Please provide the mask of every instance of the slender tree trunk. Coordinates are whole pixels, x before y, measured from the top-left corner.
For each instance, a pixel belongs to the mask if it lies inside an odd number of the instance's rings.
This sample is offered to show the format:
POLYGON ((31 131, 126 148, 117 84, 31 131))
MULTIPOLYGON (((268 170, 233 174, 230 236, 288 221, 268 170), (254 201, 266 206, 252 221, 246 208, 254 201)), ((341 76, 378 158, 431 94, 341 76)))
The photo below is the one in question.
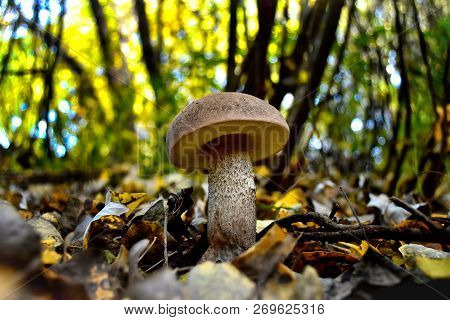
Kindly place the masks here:
POLYGON ((235 74, 236 62, 235 57, 237 46, 237 9, 239 0, 230 0, 230 6, 229 13, 230 11, 229 32, 228 45, 227 70, 227 82, 225 90, 228 91, 232 91, 233 83, 235 83, 235 74))
POLYGON ((164 104, 165 98, 163 95, 164 87, 162 76, 159 69, 159 58, 156 53, 156 50, 152 46, 150 40, 150 25, 147 17, 146 6, 144 0, 134 0, 135 6, 135 10, 138 22, 138 28, 142 50, 142 58, 144 62, 146 69, 150 79, 151 84, 155 94, 158 109, 164 104))
POLYGON ((399 157, 396 162, 394 170, 394 175, 389 185, 388 194, 394 194, 401 174, 401 169, 411 144, 411 124, 412 112, 409 81, 407 71, 404 53, 405 43, 405 39, 404 30, 400 20, 400 14, 397 2, 397 0, 393 0, 395 12, 395 23, 398 40, 397 52, 401 79, 401 83, 398 98, 399 96, 399 105, 404 105, 404 111, 405 115, 404 122, 404 135, 399 157))
POLYGON ((244 92, 260 98, 264 99, 266 94, 265 81, 266 81, 267 57, 268 46, 270 42, 275 16, 277 4, 277 0, 257 0, 258 14, 259 30, 252 48, 249 54, 249 59, 247 62, 247 80, 244 87, 244 92))

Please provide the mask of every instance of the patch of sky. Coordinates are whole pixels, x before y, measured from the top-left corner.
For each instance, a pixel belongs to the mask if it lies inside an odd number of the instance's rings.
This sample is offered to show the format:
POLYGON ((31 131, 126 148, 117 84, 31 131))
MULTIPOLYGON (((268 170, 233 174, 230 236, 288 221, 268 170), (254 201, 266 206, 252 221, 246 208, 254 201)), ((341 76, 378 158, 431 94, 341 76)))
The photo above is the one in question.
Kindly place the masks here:
POLYGON ((400 75, 397 71, 390 75, 390 81, 394 87, 398 89, 400 87, 402 80, 400 75))
POLYGON ((375 16, 377 20, 378 23, 381 23, 384 17, 382 8, 379 6, 378 5, 375 9, 375 16))
POLYGON ((19 117, 15 115, 11 118, 11 130, 14 131, 21 126, 22 122, 22 119, 19 117))
POLYGON ((338 103, 342 102, 342 96, 341 94, 337 94, 333 96, 333 98, 334 102, 338 103))
POLYGON ((169 61, 169 57, 166 53, 162 53, 161 56, 161 62, 164 64, 168 62, 169 61))
POLYGON ((73 110, 69 110, 67 114, 68 118, 72 120, 73 119, 75 118, 76 114, 77 113, 73 110))
POLYGON ((211 60, 214 56, 215 55, 211 52, 206 52, 204 55, 207 60, 211 60))
POLYGON ((281 106, 281 110, 286 110, 290 108, 294 100, 294 98, 293 94, 289 93, 287 93, 283 98, 280 105, 281 106))
POLYGON ((20 111, 24 111, 28 109, 28 104, 24 102, 22 102, 19 107, 20 111))
POLYGON ((60 83, 60 87, 64 89, 68 89, 69 87, 69 83, 65 80, 61 80, 60 83))
POLYGON ((57 144, 55 149, 54 150, 56 157, 60 158, 65 156, 66 152, 66 147, 60 144, 57 144))
POLYGON ((47 135, 46 131, 47 129, 47 122, 44 120, 40 120, 38 124, 37 135, 37 137, 41 139, 45 139, 47 135))
POLYGON ((62 99, 64 100, 61 100, 58 104, 58 108, 62 113, 67 114, 70 110, 70 103, 66 100, 62 99))
POLYGON ((218 66, 215 69, 215 75, 214 80, 218 85, 223 87, 224 86, 226 85, 227 77, 226 73, 223 68, 222 68, 218 66))
POLYGON ((50 123, 52 123, 56 122, 57 118, 57 112, 55 110, 51 109, 48 113, 47 118, 50 123))
POLYGON ((322 141, 315 135, 313 135, 310 140, 309 143, 309 147, 312 149, 320 150, 322 147, 322 141))
POLYGON ((185 78, 181 71, 178 69, 173 69, 175 70, 171 70, 173 71, 171 72, 173 76, 176 80, 182 82, 180 81, 184 81, 185 78))
POLYGON ((15 33, 14 38, 15 39, 19 39, 24 38, 27 34, 28 31, 28 27, 23 25, 19 27, 18 27, 15 33))
POLYGON ((314 99, 314 106, 316 106, 320 103, 322 96, 323 95, 319 93, 314 99))
POLYGON ((177 37, 180 39, 184 39, 186 36, 186 32, 182 29, 180 29, 177 33, 177 37))
POLYGON ((329 57, 328 55, 327 61, 330 66, 334 66, 336 62, 336 58, 332 55, 330 55, 329 57))
POLYGON ((362 120, 359 118, 354 118, 351 123, 351 128, 353 132, 359 132, 363 129, 364 125, 362 120))
POLYGON ((0 128, 0 144, 4 149, 8 149, 10 145, 10 141, 6 132, 4 128, 0 128))
POLYGON ((75 133, 79 132, 79 126, 76 124, 72 122, 68 121, 67 120, 66 125, 69 129, 71 132, 75 133))
POLYGON ((103 75, 105 71, 103 67, 97 67, 95 70, 97 76, 99 76, 103 75))
POLYGON ((78 142, 78 138, 74 135, 69 134, 67 138, 64 140, 64 144, 65 144, 68 150, 70 150, 74 148, 78 142))

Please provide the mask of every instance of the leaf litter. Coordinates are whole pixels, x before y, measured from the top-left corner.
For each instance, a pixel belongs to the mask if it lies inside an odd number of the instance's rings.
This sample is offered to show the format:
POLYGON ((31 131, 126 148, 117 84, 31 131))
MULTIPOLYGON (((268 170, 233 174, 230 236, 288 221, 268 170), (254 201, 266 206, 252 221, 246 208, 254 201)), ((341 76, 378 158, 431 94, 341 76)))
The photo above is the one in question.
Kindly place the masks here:
POLYGON ((206 232, 207 216, 207 197, 204 187, 178 189, 160 182, 158 191, 134 190, 129 183, 106 189, 108 181, 103 174, 99 183, 89 182, 87 187, 77 191, 69 185, 45 186, 45 193, 35 185, 23 190, 14 186, 0 196, 8 201, 0 201, 0 292, 2 298, 23 299, 321 299, 341 299, 371 296, 371 288, 397 286, 407 279, 440 279, 447 282, 450 278, 449 227, 450 223, 448 202, 441 196, 433 202, 421 202, 410 196, 405 198, 409 206, 427 216, 433 224, 395 204, 384 193, 374 194, 357 187, 346 187, 350 201, 358 216, 354 216, 349 204, 339 191, 337 185, 329 179, 305 181, 284 193, 277 192, 269 193, 261 187, 257 192, 257 224, 258 240, 252 247, 237 255, 232 250, 229 261, 219 263, 208 261, 203 256, 208 247, 206 232), (406 235, 404 240, 391 234, 402 232, 406 235), (319 233, 322 240, 309 240, 319 233), (434 227, 442 234, 434 237, 434 227), (351 238, 352 233, 365 236, 351 238))

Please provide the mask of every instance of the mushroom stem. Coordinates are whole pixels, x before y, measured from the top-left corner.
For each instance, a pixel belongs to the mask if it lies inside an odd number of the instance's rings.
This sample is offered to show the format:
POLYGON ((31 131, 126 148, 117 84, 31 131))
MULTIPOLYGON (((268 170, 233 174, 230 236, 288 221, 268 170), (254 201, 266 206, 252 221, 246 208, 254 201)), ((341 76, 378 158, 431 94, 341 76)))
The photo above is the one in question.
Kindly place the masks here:
MULTIPOLYGON (((255 185, 252 164, 248 153, 244 151, 230 151, 232 152, 219 153, 211 159, 208 178, 209 186, 208 209, 208 238, 210 245, 209 251, 206 255, 208 259, 225 261, 234 258, 230 254, 230 246, 234 246, 234 248, 240 248, 240 251, 246 250, 254 244, 256 237, 256 204, 255 185), (219 232, 222 239, 218 241, 223 243, 226 238, 225 245, 221 245, 217 243, 217 236, 219 232)), ((235 249, 232 255, 237 254, 235 249)))

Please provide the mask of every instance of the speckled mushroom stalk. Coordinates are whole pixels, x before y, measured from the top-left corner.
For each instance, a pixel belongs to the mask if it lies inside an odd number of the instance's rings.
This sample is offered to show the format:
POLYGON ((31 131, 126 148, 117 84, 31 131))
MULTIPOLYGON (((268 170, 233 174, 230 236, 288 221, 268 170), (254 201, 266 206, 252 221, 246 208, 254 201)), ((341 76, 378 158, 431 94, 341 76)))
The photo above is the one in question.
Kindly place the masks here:
POLYGON ((239 135, 229 137, 233 139, 221 139, 221 145, 212 151, 208 171, 209 194, 208 201, 208 238, 210 246, 204 256, 205 260, 227 261, 254 244, 256 236, 256 198, 254 176, 252 162, 246 148, 236 148, 246 138, 239 135))

